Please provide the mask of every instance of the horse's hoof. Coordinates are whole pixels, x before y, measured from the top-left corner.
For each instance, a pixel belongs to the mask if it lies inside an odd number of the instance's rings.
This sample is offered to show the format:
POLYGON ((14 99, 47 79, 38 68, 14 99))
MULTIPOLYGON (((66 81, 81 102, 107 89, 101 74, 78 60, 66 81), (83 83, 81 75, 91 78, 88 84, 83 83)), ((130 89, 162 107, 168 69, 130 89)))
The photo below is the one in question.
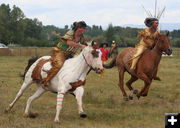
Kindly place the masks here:
POLYGON ((143 97, 146 97, 148 95, 146 94, 142 94, 143 97))
POLYGON ((128 101, 129 100, 128 97, 124 97, 123 99, 124 101, 128 101))
POLYGON ((30 117, 29 116, 29 114, 25 113, 24 113, 23 117, 26 118, 30 117))
POLYGON ((138 94, 136 94, 136 95, 139 101, 140 98, 140 95, 138 94))
POLYGON ((133 96, 129 96, 129 100, 133 100, 133 96))
POLYGON ((61 124, 59 120, 55 119, 54 122, 58 124, 61 124))
POLYGON ((31 113, 27 116, 30 118, 36 118, 38 115, 38 113, 31 113))
POLYGON ((157 76, 153 78, 154 80, 161 81, 160 77, 157 76))
POLYGON ((84 112, 80 113, 80 115, 81 118, 86 118, 87 116, 88 115, 84 112))
POLYGON ((5 108, 4 113, 6 113, 6 114, 10 112, 7 108, 6 110, 5 108))
POLYGON ((12 107, 9 107, 5 109, 4 112, 5 113, 9 113, 12 107))
POLYGON ((36 113, 31 113, 27 114, 29 113, 24 113, 23 117, 28 118, 35 118, 39 115, 36 113))

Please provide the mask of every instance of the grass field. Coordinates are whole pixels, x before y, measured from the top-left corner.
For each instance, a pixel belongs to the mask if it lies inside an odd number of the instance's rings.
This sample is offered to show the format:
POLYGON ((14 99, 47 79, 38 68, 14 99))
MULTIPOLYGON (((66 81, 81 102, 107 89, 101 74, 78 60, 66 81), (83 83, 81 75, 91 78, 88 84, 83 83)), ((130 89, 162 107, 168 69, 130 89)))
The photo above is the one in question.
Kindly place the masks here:
MULTIPOLYGON (((16 104, 10 113, 6 114, 4 112, 5 109, 14 98, 21 86, 22 81, 20 77, 19 78, 19 73, 23 73, 25 67, 27 63, 28 57, 5 57, 0 57, 0 128, 164 128, 165 122, 165 113, 180 113, 180 57, 172 57, 162 58, 159 73, 162 80, 161 82, 153 81, 150 88, 148 96, 139 100, 135 97, 134 100, 126 102, 122 100, 122 94, 118 86, 118 73, 116 67, 108 70, 106 69, 103 77, 100 77, 92 71, 87 78, 87 82, 85 86, 85 93, 83 99, 83 103, 84 109, 88 116, 87 118, 83 119, 79 117, 77 109, 77 105, 76 101, 73 96, 69 94, 65 95, 65 97, 62 110, 60 114, 61 125, 57 124, 53 122, 56 110, 56 95, 49 92, 45 93, 40 98, 33 102, 30 111, 33 113, 38 113, 38 116, 35 118, 24 118, 23 115, 27 99, 35 92, 37 86, 33 85, 27 89, 24 94, 16 104)), ((143 82, 139 80, 133 84, 133 87, 140 90, 143 86, 143 82)), ((129 76, 126 72, 125 81, 129 80, 129 76)), ((129 95, 129 91, 126 86, 125 89, 129 95)))

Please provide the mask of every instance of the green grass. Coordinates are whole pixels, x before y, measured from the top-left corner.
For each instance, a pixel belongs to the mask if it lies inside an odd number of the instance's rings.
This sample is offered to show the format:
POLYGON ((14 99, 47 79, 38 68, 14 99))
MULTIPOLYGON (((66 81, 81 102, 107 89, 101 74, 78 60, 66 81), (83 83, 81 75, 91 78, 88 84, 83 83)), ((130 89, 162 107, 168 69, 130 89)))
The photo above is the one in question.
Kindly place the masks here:
MULTIPOLYGON (((56 110, 56 95, 48 92, 32 103, 30 110, 33 113, 38 113, 38 117, 33 119, 28 118, 24 118, 23 115, 27 99, 35 92, 37 86, 33 85, 27 89, 23 95, 15 105, 11 112, 7 114, 4 113, 5 108, 11 103, 21 86, 22 82, 21 78, 19 77, 19 73, 23 73, 25 67, 27 63, 28 57, 0 57, 0 104, 0 128, 70 128, 164 128, 165 122, 165 113, 180 113, 180 57, 171 57, 163 58, 160 65, 159 74, 162 80, 161 82, 155 81, 152 82, 149 92, 147 97, 138 99, 134 97, 134 100, 126 102, 122 100, 122 94, 118 86, 118 73, 116 67, 108 70, 106 69, 103 77, 100 77, 92 71, 87 78, 87 82, 85 86, 85 91, 83 99, 83 105, 84 109, 88 116, 88 117, 84 119, 80 118, 78 114, 77 105, 76 101, 73 96, 69 94, 65 95, 63 106, 60 116, 61 125, 57 124, 53 122, 55 116, 56 110)), ((140 90, 143 86, 143 82, 139 80, 133 84, 133 87, 140 90)), ((125 77, 126 82, 130 77, 126 72, 125 77)), ((130 94, 129 90, 125 87, 127 93, 130 94)))

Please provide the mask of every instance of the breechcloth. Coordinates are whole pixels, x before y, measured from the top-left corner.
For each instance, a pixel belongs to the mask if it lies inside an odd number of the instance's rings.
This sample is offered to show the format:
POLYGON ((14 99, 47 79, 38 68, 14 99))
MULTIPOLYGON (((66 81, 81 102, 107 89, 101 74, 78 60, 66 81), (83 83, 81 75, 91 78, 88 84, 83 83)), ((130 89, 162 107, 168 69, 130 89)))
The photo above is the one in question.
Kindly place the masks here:
POLYGON ((136 69, 136 65, 141 55, 147 48, 146 46, 142 45, 138 44, 140 45, 137 45, 135 49, 135 53, 134 53, 132 62, 131 69, 135 70, 136 69))
POLYGON ((56 75, 63 65, 65 60, 67 59, 65 58, 69 58, 71 54, 69 53, 71 52, 62 51, 59 49, 53 49, 52 53, 53 52, 50 59, 52 68, 51 69, 47 71, 47 77, 43 79, 43 83, 48 84, 51 79, 56 75))

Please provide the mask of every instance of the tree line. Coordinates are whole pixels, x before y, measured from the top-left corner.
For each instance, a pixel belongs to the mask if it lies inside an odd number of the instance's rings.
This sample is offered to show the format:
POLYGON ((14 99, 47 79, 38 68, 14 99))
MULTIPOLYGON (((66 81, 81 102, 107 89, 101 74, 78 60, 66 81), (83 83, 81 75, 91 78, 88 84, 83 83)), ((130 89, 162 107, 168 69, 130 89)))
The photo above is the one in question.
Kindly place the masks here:
MULTIPOLYGON (((72 26, 65 25, 64 28, 60 28, 53 25, 48 25, 44 26, 40 20, 36 19, 37 18, 32 19, 25 17, 25 16, 22 10, 18 7, 14 5, 11 10, 9 4, 1 4, 0 7, 0 43, 3 43, 7 45, 12 44, 14 44, 20 46, 28 46, 49 47, 54 46, 60 41, 60 37, 64 35, 72 26)), ((143 29, 126 27, 116 26, 111 25, 113 24, 109 24, 107 29, 105 30, 102 29, 102 26, 92 25, 93 26, 88 26, 85 35, 85 37, 88 41, 93 40, 99 39, 101 44, 102 43, 106 43, 110 46, 113 40, 121 47, 135 46, 139 41, 137 37, 138 33, 143 29)), ((180 30, 175 30, 170 33, 171 46, 180 47, 180 30)), ((165 32, 167 31, 162 31, 165 32)))

